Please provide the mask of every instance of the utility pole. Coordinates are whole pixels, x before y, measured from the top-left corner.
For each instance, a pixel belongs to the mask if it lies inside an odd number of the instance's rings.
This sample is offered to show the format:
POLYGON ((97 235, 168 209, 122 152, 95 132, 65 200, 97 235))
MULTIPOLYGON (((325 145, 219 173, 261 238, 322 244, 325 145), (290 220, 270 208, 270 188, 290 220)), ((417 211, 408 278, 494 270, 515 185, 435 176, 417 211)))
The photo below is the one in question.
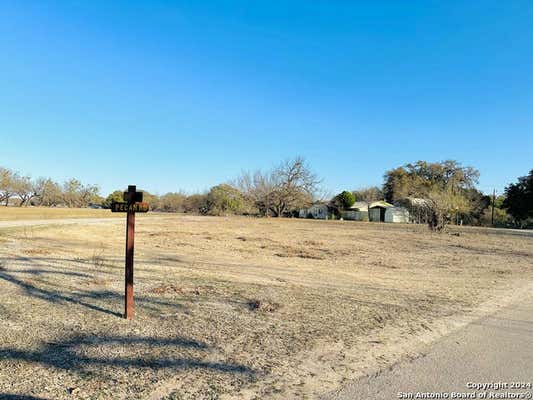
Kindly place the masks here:
POLYGON ((494 216, 495 200, 495 189, 493 189, 492 204, 491 222, 492 226, 494 226, 494 216))

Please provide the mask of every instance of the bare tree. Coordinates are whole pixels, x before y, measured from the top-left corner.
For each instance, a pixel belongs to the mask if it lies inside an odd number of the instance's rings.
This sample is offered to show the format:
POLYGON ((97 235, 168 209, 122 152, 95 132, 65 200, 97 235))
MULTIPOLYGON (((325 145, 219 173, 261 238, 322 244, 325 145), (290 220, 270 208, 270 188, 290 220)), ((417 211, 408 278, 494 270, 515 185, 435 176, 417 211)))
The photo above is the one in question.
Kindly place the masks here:
POLYGON ((19 206, 21 207, 28 204, 31 199, 34 195, 32 182, 29 176, 14 176, 13 183, 13 192, 19 197, 20 201, 19 206))
POLYGON ((408 198, 421 198, 427 201, 428 212, 427 217, 428 223, 431 229, 441 231, 452 219, 454 215, 458 221, 459 216, 469 214, 473 208, 473 202, 470 194, 478 180, 479 172, 471 167, 464 167, 455 160, 447 160, 442 162, 430 163, 423 161, 418 161, 413 164, 407 164, 403 166, 386 172, 383 188, 387 201, 398 202, 408 198))
POLYGON ((50 207, 51 206, 55 206, 62 203, 62 193, 60 185, 53 181, 49 178, 38 178, 33 184, 33 188, 34 196, 37 200, 39 205, 50 207))
POLYGON ((62 192, 63 200, 66 206, 70 208, 79 206, 80 202, 79 193, 81 191, 82 185, 80 181, 76 179, 70 179, 63 184, 62 192))
POLYGON ((63 184, 63 200, 65 204, 69 207, 85 207, 91 202, 95 201, 98 197, 99 190, 98 186, 94 185, 83 185, 79 180, 75 179, 70 179, 63 184))
POLYGON ((252 203, 256 206, 260 214, 268 216, 270 207, 272 194, 274 190, 274 186, 269 173, 264 173, 260 171, 257 171, 252 174, 244 171, 234 184, 234 186, 240 189, 248 199, 252 203))
POLYGON ((8 205, 10 197, 12 196, 14 191, 13 186, 13 181, 15 174, 11 170, 1 167, 0 168, 0 202, 5 202, 6 207, 8 205))
POLYGON ((320 181, 314 173, 310 169, 305 161, 302 157, 298 157, 292 160, 286 160, 272 171, 272 181, 274 184, 274 190, 272 194, 272 201, 270 207, 275 216, 281 216, 290 211, 308 205, 313 201, 315 192, 320 181))
POLYGON ((464 214, 470 211, 471 205, 467 198, 463 195, 455 192, 450 187, 440 188, 436 187, 430 191, 428 195, 431 209, 430 217, 428 224, 431 229, 437 231, 442 231, 450 221, 453 215, 456 215, 462 213, 464 214))
POLYGON ((87 207, 91 203, 95 202, 99 200, 99 188, 97 185, 93 185, 87 184, 89 185, 82 185, 79 191, 79 200, 78 207, 87 207))
POLYGON ((183 207, 184 207, 184 212, 189 213, 204 214, 208 212, 207 203, 207 194, 194 194, 186 197, 183 207))
POLYGON ((320 181, 312 171, 302 157, 297 157, 293 159, 285 161, 271 170, 270 172, 265 173, 258 171, 253 174, 245 173, 239 178, 236 185, 248 196, 253 200, 260 211, 263 215, 267 215, 271 214, 278 217, 285 215, 290 212, 306 206, 312 203, 318 188, 320 181))
POLYGON ((187 196, 183 193, 178 192, 172 193, 169 192, 164 195, 160 196, 157 202, 152 206, 154 210, 168 212, 184 212, 185 207, 184 206, 187 196))
POLYGON ((368 203, 375 201, 383 200, 384 196, 383 192, 380 188, 373 186, 375 187, 368 187, 357 189, 352 192, 355 196, 356 201, 364 201, 368 203))

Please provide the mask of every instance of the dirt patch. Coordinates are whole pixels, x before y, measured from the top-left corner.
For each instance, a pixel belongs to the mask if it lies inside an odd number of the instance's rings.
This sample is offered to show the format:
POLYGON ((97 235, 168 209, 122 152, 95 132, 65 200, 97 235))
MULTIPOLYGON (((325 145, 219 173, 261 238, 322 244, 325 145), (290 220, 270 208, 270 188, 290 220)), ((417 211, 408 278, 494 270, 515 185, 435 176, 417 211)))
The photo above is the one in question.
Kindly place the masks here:
POLYGON ((151 292, 155 294, 176 294, 190 296, 190 295, 197 296, 205 295, 208 291, 204 288, 193 288, 181 287, 173 285, 161 285, 151 289, 151 292))
POLYGON ((262 300, 254 299, 255 300, 250 300, 247 304, 248 308, 252 311, 267 312, 273 312, 279 309, 280 305, 276 303, 271 302, 262 300))
POLYGON ((287 247, 281 252, 274 253, 278 257, 295 257, 305 259, 324 260, 326 257, 319 251, 307 249, 302 249, 287 247))

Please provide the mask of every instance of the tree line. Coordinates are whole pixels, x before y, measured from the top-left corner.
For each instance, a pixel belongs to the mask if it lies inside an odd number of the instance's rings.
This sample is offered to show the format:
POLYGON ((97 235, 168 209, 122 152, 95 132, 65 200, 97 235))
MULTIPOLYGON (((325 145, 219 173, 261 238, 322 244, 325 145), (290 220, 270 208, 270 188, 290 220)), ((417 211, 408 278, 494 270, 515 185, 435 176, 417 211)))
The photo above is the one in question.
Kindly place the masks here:
POLYGON ((0 166, 0 203, 5 205, 12 204, 20 206, 35 205, 50 207, 64 206, 67 207, 86 207, 90 204, 99 202, 102 198, 99 195, 99 189, 97 185, 84 184, 75 178, 69 179, 62 183, 58 183, 49 178, 42 178, 32 179, 32 178, 6 168, 0 166))
MULTIPOLYGON (((480 172, 472 167, 466 167, 453 160, 438 162, 417 161, 386 171, 382 187, 372 187, 355 190, 346 190, 334 196, 324 195, 321 191, 321 181, 302 157, 296 157, 285 161, 268 170, 244 172, 233 181, 216 185, 205 193, 187 194, 183 192, 171 192, 160 196, 144 191, 145 199, 154 211, 191 213, 209 215, 245 215, 283 217, 296 216, 301 208, 306 208, 318 201, 326 203, 339 215, 356 201, 370 202, 380 200, 407 207, 422 222, 426 223, 433 229, 440 230, 448 223, 462 223, 472 225, 487 225, 527 227, 533 225, 533 171, 507 186, 504 193, 495 198, 483 193, 476 188, 480 172)), ((123 190, 116 190, 105 198, 101 197, 98 186, 85 184, 76 179, 70 179, 62 183, 58 183, 49 178, 34 179, 0 166, 0 204, 77 207, 86 207, 94 203, 108 208, 113 201, 122 201, 123 190)))
MULTIPOLYGON (((267 171, 244 172, 232 182, 220 184, 213 187, 206 193, 188 195, 181 192, 168 193, 161 196, 156 196, 144 191, 145 200, 149 203, 153 211, 194 213, 210 215, 246 215, 279 217, 284 216, 292 216, 299 208, 309 206, 316 200, 320 181, 307 164, 303 158, 298 157, 291 160, 287 160, 267 171)), ((114 201, 122 201, 122 190, 116 190, 105 199, 104 206, 108 207, 114 201)))
POLYGON ((483 193, 476 188, 479 177, 479 171, 472 167, 464 167, 456 161, 450 160, 440 162, 416 161, 388 171, 384 175, 383 193, 386 201, 410 207, 413 212, 422 214, 425 221, 434 229, 440 230, 448 223, 464 223, 470 225, 486 225, 524 227, 533 226, 533 170, 526 176, 518 178, 518 183, 509 184, 502 195, 494 197, 483 193))

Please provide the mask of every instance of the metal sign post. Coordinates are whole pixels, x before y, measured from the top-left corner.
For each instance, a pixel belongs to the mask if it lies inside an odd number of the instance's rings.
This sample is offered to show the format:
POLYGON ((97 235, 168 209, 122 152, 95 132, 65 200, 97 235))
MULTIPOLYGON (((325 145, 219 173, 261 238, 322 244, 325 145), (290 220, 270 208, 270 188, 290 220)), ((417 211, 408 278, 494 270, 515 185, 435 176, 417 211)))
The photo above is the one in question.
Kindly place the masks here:
POLYGON ((113 202, 111 208, 112 212, 127 212, 126 237, 125 268, 125 310, 124 317, 127 319, 133 319, 134 311, 133 283, 134 269, 134 244, 135 222, 135 212, 147 212, 149 207, 147 203, 143 203, 143 193, 136 191, 136 185, 130 185, 127 192, 124 192, 123 198, 125 202, 113 202))

